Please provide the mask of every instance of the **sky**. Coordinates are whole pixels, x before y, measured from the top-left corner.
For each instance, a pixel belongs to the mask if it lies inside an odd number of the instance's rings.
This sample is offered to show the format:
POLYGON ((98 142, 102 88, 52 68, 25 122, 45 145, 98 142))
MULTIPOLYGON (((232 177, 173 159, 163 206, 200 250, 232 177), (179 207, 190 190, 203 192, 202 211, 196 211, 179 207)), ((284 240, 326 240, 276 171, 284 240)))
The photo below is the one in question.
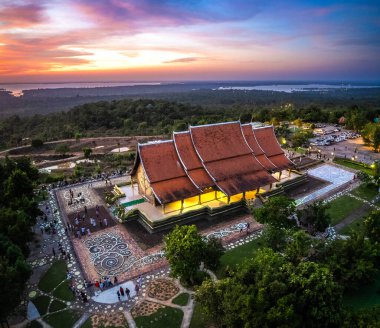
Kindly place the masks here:
POLYGON ((232 0, 0 0, 0 83, 25 82, 106 81, 262 80, 380 80, 380 1, 350 1, 232 0))

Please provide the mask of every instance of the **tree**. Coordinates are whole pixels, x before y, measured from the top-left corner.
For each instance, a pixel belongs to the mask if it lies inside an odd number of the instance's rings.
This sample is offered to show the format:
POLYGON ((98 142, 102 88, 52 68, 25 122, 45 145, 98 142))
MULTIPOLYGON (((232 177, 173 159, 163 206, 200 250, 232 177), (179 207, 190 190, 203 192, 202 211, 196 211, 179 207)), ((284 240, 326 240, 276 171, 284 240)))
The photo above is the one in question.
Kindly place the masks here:
POLYGON ((295 213, 295 201, 284 196, 270 197, 263 207, 257 209, 253 209, 253 214, 257 221, 264 224, 269 224, 279 228, 290 228, 296 225, 295 221, 289 218, 295 213))
POLYGON ((373 147, 375 152, 379 152, 378 151, 380 144, 380 126, 378 125, 376 125, 376 126, 373 133, 373 147))
POLYGON ((329 215, 326 211, 330 205, 324 204, 320 201, 318 201, 307 206, 299 212, 298 216, 300 221, 302 225, 306 227, 309 233, 314 234, 318 231, 319 232, 323 232, 330 225, 331 219, 329 215))
POLYGON ((338 327, 342 317, 342 288, 334 281, 333 276, 327 267, 313 262, 300 262, 295 265, 287 260, 284 256, 269 249, 264 248, 257 251, 252 259, 246 260, 231 277, 214 282, 206 281, 198 288, 194 299, 200 304, 206 316, 219 327, 338 327))
POLYGON ((263 241, 265 246, 275 251, 279 251, 283 249, 286 245, 289 232, 288 230, 284 228, 280 228, 276 226, 269 224, 264 229, 260 239, 263 241))
POLYGON ((293 263, 298 263, 304 260, 309 256, 312 249, 312 240, 309 235, 307 235, 304 231, 300 230, 294 233, 289 239, 288 243, 287 243, 285 248, 284 253, 287 259, 293 263))
POLYGON ((220 257, 224 254, 225 250, 220 240, 221 239, 215 238, 217 237, 212 237, 207 240, 204 251, 203 259, 205 267, 211 270, 214 270, 218 268, 220 264, 220 257))
POLYGON ((376 262, 379 255, 379 245, 371 242, 371 240, 367 239, 363 233, 358 233, 354 232, 346 240, 338 239, 330 243, 324 257, 324 262, 328 265, 336 280, 345 288, 358 288, 364 284, 371 282, 374 276, 378 271, 376 267, 376 262))
POLYGON ((24 195, 32 195, 33 193, 33 185, 31 181, 28 177, 27 174, 19 169, 15 169, 12 173, 8 178, 6 182, 6 196, 10 199, 15 199, 24 195))
POLYGON ((85 148, 83 148, 84 157, 87 159, 91 156, 92 152, 92 149, 87 147, 85 148))
POLYGON ((40 139, 32 139, 31 144, 32 147, 35 148, 41 148, 43 145, 43 141, 40 139))
POLYGON ((374 211, 369 215, 365 218, 364 223, 365 235, 374 243, 380 243, 380 211, 374 211))
POLYGON ((183 226, 181 227, 177 226, 164 238, 165 246, 165 254, 171 268, 171 275, 174 277, 179 277, 185 281, 185 282, 193 284, 195 276, 199 268, 204 255, 205 244, 201 237, 198 233, 195 225, 183 226))

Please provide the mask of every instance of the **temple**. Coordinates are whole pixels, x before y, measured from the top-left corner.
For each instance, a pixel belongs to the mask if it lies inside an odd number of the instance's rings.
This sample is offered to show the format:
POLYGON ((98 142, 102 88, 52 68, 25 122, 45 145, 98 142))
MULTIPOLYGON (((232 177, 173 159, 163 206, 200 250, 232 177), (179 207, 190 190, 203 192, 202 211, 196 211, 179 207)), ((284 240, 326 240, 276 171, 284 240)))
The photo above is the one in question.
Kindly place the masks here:
POLYGON ((126 192, 126 198, 123 204, 128 210, 137 209, 146 226, 152 231, 154 226, 164 224, 166 220, 177 222, 182 218, 208 217, 231 213, 236 213, 238 209, 253 203, 261 196, 266 196, 277 189, 281 190, 279 183, 297 176, 294 165, 286 156, 277 140, 272 126, 267 126, 255 128, 250 124, 242 124, 238 121, 189 127, 188 131, 180 132, 174 132, 172 140, 156 141, 138 145, 135 163, 131 173, 131 190, 126 192))

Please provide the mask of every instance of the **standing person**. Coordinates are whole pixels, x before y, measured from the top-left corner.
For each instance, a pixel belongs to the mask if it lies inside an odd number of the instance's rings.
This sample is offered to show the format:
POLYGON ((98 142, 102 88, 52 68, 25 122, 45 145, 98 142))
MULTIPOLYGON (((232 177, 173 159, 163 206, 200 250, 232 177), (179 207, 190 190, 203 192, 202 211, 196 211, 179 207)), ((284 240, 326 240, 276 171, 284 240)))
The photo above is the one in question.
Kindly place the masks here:
POLYGON ((140 288, 138 283, 135 284, 135 290, 137 296, 139 294, 139 290, 140 288))
POLYGON ((139 287, 143 286, 142 285, 142 276, 140 273, 138 281, 139 287))
POLYGON ((54 247, 52 249, 53 256, 55 257, 56 255, 54 247))
POLYGON ((120 294, 119 290, 117 290, 117 295, 119 303, 121 301, 120 294))
POLYGON ((87 235, 90 236, 91 236, 91 233, 89 228, 87 228, 87 235))
POLYGON ((124 290, 122 286, 120 286, 119 290, 122 297, 124 297, 125 293, 124 295, 124 290))
POLYGON ((84 212, 87 217, 88 210, 86 204, 84 207, 84 212))
POLYGON ((118 282, 117 276, 115 276, 114 279, 114 284, 117 284, 118 282))
POLYGON ((104 218, 103 222, 104 222, 105 227, 108 227, 108 223, 107 218, 104 218))
POLYGON ((129 291, 128 287, 125 288, 125 293, 128 299, 130 299, 130 289, 129 291))

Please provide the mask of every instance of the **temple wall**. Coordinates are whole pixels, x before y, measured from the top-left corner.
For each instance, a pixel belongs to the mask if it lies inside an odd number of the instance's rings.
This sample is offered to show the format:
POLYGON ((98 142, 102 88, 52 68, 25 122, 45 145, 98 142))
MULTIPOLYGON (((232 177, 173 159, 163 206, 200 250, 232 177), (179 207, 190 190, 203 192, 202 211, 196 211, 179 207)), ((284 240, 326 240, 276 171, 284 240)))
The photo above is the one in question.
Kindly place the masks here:
POLYGON ((138 168, 134 177, 132 178, 137 182, 138 186, 138 190, 140 194, 145 196, 151 203, 154 203, 154 195, 151 188, 148 180, 145 175, 144 171, 141 164, 139 164, 138 168))

